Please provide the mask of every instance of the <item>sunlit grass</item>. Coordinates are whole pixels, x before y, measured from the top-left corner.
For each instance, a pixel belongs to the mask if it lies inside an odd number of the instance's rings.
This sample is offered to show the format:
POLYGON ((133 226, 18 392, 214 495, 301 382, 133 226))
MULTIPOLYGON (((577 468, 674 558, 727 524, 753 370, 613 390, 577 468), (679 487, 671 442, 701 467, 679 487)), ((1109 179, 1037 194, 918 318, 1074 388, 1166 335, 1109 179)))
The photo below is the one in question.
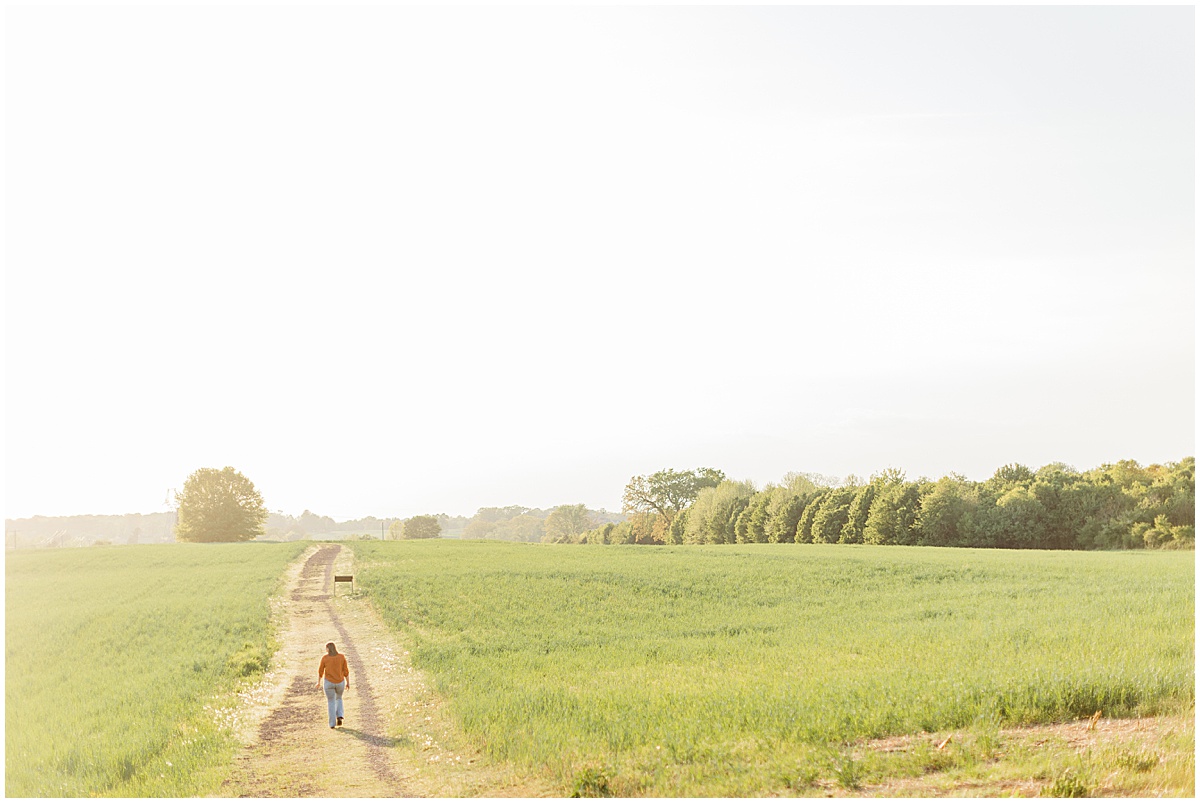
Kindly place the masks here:
POLYGON ((304 545, 233 544, 114 547, 11 553, 6 556, 6 796, 186 796, 214 792, 225 775, 234 745, 229 732, 218 725, 210 706, 229 702, 239 683, 261 674, 272 651, 267 598, 277 588, 286 565, 304 549, 304 545))
POLYGON ((864 738, 965 727, 986 719, 1009 725, 1056 721, 1104 710, 1106 717, 1171 710, 1194 700, 1194 565, 1192 553, 1062 553, 786 545, 662 548, 616 547, 596 548, 443 541, 355 544, 359 580, 391 624, 411 634, 416 664, 431 673, 464 730, 495 756, 551 771, 564 779, 605 776, 616 793, 738 795, 770 791, 814 762, 828 764, 828 747, 864 738))

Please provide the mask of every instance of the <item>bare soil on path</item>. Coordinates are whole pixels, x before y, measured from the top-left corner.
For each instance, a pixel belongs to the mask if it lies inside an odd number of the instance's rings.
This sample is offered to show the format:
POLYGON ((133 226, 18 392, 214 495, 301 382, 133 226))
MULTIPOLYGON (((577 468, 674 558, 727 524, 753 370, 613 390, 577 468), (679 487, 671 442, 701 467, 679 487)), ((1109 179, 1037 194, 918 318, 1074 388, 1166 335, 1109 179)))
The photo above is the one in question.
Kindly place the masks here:
MULTIPOLYGON (((1079 768, 1092 761, 1106 770, 1095 772, 1086 797, 1194 797, 1194 713, 1139 718, 1080 720, 1063 723, 1001 729, 996 735, 996 755, 978 773, 934 772, 917 777, 898 778, 850 792, 832 787, 824 791, 829 796, 914 797, 1039 797, 1052 783, 1055 763, 1077 764, 1079 768), (1148 762, 1136 772, 1121 772, 1121 757, 1148 762), (1180 770, 1191 762, 1191 773, 1180 770), (1188 742, 1181 751, 1178 741, 1188 742)), ((959 731, 894 737, 863 742, 860 752, 903 753, 917 749, 922 744, 940 751, 942 744, 951 751, 972 737, 959 731)))
POLYGON ((342 583, 334 590, 333 575, 353 573, 351 550, 332 544, 312 547, 286 574, 287 592, 272 601, 281 643, 262 682, 240 694, 234 731, 245 746, 220 794, 227 797, 380 797, 537 796, 557 793, 484 759, 453 728, 442 701, 433 692, 421 673, 413 668, 402 640, 390 632, 367 602, 342 583), (349 689, 344 694, 344 727, 329 728, 325 693, 318 688, 317 667, 329 640, 347 657, 350 669, 349 689))

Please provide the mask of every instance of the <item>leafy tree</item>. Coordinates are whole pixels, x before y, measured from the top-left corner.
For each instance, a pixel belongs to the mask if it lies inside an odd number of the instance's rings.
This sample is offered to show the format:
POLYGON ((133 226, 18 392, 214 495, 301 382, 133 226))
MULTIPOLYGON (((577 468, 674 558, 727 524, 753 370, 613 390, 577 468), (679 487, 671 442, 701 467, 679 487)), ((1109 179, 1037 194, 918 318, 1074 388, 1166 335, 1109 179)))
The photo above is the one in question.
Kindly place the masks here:
POLYGON ((1058 474, 1074 477, 1078 477, 1079 473, 1074 467, 1062 462, 1052 462, 1039 469, 1035 473, 1036 478, 1042 478, 1058 474))
POLYGON ((666 469, 647 476, 634 476, 625 487, 622 500, 624 513, 652 513, 662 518, 665 532, 679 512, 695 501, 701 490, 715 487, 726 478, 722 471, 710 468, 701 468, 691 471, 678 471, 666 469))
POLYGON ((832 489, 823 498, 815 513, 811 523, 811 534, 813 543, 838 543, 842 529, 848 520, 850 504, 857 492, 856 488, 851 486, 832 489))
POLYGON ((874 480, 861 486, 851 501, 847 513, 847 520, 840 533, 839 542, 857 544, 863 543, 863 535, 869 510, 880 484, 874 480))
POLYGON ((412 517, 404 522, 402 533, 403 538, 407 540, 437 538, 441 532, 441 526, 436 516, 430 515, 421 515, 412 517))
POLYGON ((504 507, 486 507, 478 509, 476 513, 464 526, 463 538, 476 539, 499 538, 505 540, 522 540, 512 538, 511 534, 496 532, 503 524, 530 512, 530 508, 515 505, 504 507))
POLYGON ((615 522, 607 522, 599 527, 581 534, 580 543, 597 544, 612 544, 611 535, 617 526, 615 522))
POLYGON ((1147 547, 1176 548, 1195 549, 1195 526, 1190 524, 1172 525, 1167 515, 1159 513, 1151 524, 1139 523, 1132 528, 1131 533, 1135 538, 1141 537, 1147 547))
POLYGON ((906 475, 903 470, 895 467, 890 467, 872 476, 872 481, 881 486, 902 483, 906 481, 906 475))
POLYGON ((978 496, 971 484, 963 476, 949 475, 924 488, 921 496, 920 507, 916 522, 917 544, 933 546, 965 546, 967 539, 965 523, 978 506, 978 496))
POLYGON ((1132 505, 1120 487, 1099 475, 1088 473, 1062 490, 1063 504, 1074 525, 1075 547, 1082 549, 1108 549, 1122 546, 1122 527, 1118 520, 1132 505))
POLYGON ((995 534, 994 545, 999 548, 1011 548, 1018 549, 1037 548, 1045 542, 1045 524, 1046 512, 1045 507, 1029 486, 1015 485, 996 500, 996 506, 990 510, 992 530, 995 534))
POLYGON ((1041 531, 1036 548, 1051 549, 1070 549, 1079 548, 1079 534, 1083 519, 1079 496, 1076 492, 1079 475, 1063 463, 1047 465, 1038 470, 1029 488, 1041 507, 1041 531))
POLYGON ((438 519, 444 533, 449 532, 456 532, 460 533, 464 530, 470 519, 462 516, 450 516, 446 514, 439 514, 438 519))
POLYGON ((607 522, 594 529, 588 530, 570 539, 569 543, 608 544, 649 544, 664 543, 665 531, 661 529, 661 522, 655 514, 643 513, 634 515, 621 523, 607 522))
POLYGON ((736 519, 733 523, 734 542, 740 544, 748 543, 747 539, 751 516, 753 512, 750 508, 754 507, 755 497, 751 497, 748 501, 746 506, 738 515, 736 519))
POLYGON ((298 524, 301 530, 307 533, 316 533, 320 534, 331 533, 337 529, 337 524, 335 520, 330 517, 316 514, 306 509, 299 517, 298 524))
POLYGON ((581 504, 559 506, 552 511, 546 519, 543 525, 542 541, 553 543, 570 543, 578 541, 578 537, 590 529, 592 521, 585 505, 581 504))
POLYGON ((834 487, 839 484, 837 477, 808 472, 789 472, 783 476, 782 485, 798 495, 814 493, 819 490, 834 487))
POLYGON ((1143 468, 1135 461, 1122 461, 1111 466, 1104 466, 1101 479, 1120 485, 1122 509, 1110 518, 1102 530, 1101 540, 1108 545, 1130 548, 1151 547, 1179 547, 1194 544, 1195 507, 1195 459, 1190 457, 1178 463, 1163 465, 1154 464, 1143 468))
POLYGON ((1030 468, 1017 463, 1001 466, 987 482, 998 490, 1004 492, 1015 486, 1026 486, 1036 477, 1030 468))
POLYGON ((616 524, 609 534, 609 544, 632 544, 636 543, 636 536, 632 522, 627 519, 626 521, 616 524))
POLYGON ((547 514, 540 510, 515 505, 504 507, 489 507, 481 508, 463 525, 462 537, 470 539, 490 539, 515 541, 538 542, 543 536, 543 522, 547 514))
POLYGON ((1105 464, 1084 474, 1083 479, 1086 483, 1092 516, 1086 521, 1082 530, 1082 537, 1088 546, 1103 549, 1143 547, 1145 542, 1132 535, 1132 527, 1139 522, 1138 506, 1142 490, 1153 482, 1151 475, 1135 461, 1129 460, 1111 464, 1105 464))
POLYGON ((786 488, 772 486, 761 492, 754 495, 746 509, 739 518, 736 527, 739 543, 769 543, 768 529, 773 515, 780 504, 780 500, 790 498, 791 494, 786 488))
POLYGON ((645 545, 667 543, 669 527, 661 516, 651 513, 635 513, 627 519, 631 529, 632 539, 631 543, 645 545))
POLYGON ((791 543, 795 541, 799 521, 804 509, 804 495, 796 494, 785 488, 783 493, 776 496, 768 507, 768 517, 766 525, 766 535, 768 543, 791 543))
POLYGON ((737 522, 748 507, 751 496, 738 496, 731 500, 727 508, 723 513, 723 543, 737 543, 737 522))
POLYGON ((477 520, 487 522, 496 523, 508 520, 524 514, 530 513, 531 509, 525 506, 514 505, 503 507, 486 507, 478 509, 472 520, 477 520))
POLYGON ((919 483, 893 479, 881 485, 871 506, 864 529, 864 543, 875 544, 916 544, 916 521, 920 508, 919 483))
POLYGON ((537 517, 532 512, 522 514, 496 524, 489 534, 489 538, 500 540, 523 542, 540 542, 544 534, 544 519, 537 517))
POLYGON ((249 479, 231 467, 221 469, 201 468, 191 474, 176 497, 177 509, 176 537, 179 541, 202 543, 248 541, 263 533, 263 527, 268 515, 261 496, 249 479))
POLYGON ((387 533, 388 540, 400 540, 403 536, 404 521, 400 520, 395 520, 389 527, 387 533))
POLYGON ((1171 493, 1164 501, 1164 510, 1175 527, 1186 527, 1190 525, 1194 533, 1196 510, 1195 483, 1195 457, 1189 457, 1177 463, 1167 464, 1169 472, 1164 482, 1171 489, 1171 493))
POLYGON ((795 543, 813 543, 812 525, 814 518, 824 499, 833 489, 819 489, 809 497, 799 519, 795 539, 795 543))
POLYGON ((1151 485, 1139 489, 1138 509, 1143 521, 1150 519, 1158 527, 1157 521, 1160 516, 1165 524, 1173 528, 1183 526, 1195 526, 1195 458, 1188 458, 1178 463, 1148 466, 1147 473, 1151 475, 1151 485))
POLYGON ((698 494, 696 500, 689 509, 683 543, 717 544, 735 543, 736 535, 734 528, 738 517, 745 508, 755 491, 751 483, 726 480, 716 486, 702 489, 698 494))
POLYGON ((690 512, 690 508, 685 508, 672 520, 667 532, 667 543, 676 545, 685 543, 685 536, 690 512))
POLYGON ((497 523, 473 518, 465 526, 463 533, 463 538, 470 539, 488 539, 497 527, 497 523))

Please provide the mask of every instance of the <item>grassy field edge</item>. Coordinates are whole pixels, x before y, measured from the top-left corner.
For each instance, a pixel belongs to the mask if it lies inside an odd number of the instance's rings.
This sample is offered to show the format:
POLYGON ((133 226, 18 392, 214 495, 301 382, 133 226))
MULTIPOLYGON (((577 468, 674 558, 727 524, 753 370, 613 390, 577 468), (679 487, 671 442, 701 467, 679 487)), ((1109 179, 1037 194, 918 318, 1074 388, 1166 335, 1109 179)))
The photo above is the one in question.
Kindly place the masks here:
MULTIPOLYGON (((414 644, 414 664, 429 673, 460 729, 482 750, 583 794, 734 796, 842 792, 931 772, 866 752, 851 758, 881 722, 886 736, 977 732, 991 722, 1016 746, 1030 724, 1053 728, 1101 706, 1115 716, 1163 715, 1164 722, 1194 709, 1194 567, 1173 558, 1015 553, 976 550, 750 547, 689 551, 682 581, 663 577, 671 550, 561 548, 480 543, 355 545, 359 580, 385 620, 414 644), (753 616, 793 594, 790 577, 814 555, 831 562, 819 568, 846 597, 846 586, 830 567, 845 564, 852 588, 888 588, 890 571, 904 584, 915 582, 917 605, 888 621, 911 621, 917 643, 954 632, 937 624, 978 607, 979 588, 1004 594, 1005 604, 1035 618, 1001 624, 988 620, 973 627, 997 645, 997 654, 1025 655, 1012 680, 980 688, 1015 689, 1041 708, 1003 708, 1016 697, 1006 691, 973 715, 929 728, 919 718, 906 728, 868 711, 864 735, 794 740, 747 728, 730 736, 688 736, 701 720, 728 719, 738 705, 786 707, 787 665, 776 662, 778 628, 753 616), (1088 621, 1090 608, 1122 624, 1117 630, 1125 651, 1115 655, 1109 638, 1073 643, 1057 628, 1041 633, 1035 627, 1058 594, 1076 604, 1069 623, 1088 621), (672 664, 676 685, 661 692, 665 712, 675 702, 681 710, 676 726, 655 724, 637 687, 655 683, 654 666, 672 664), (737 671, 748 668, 719 651, 727 645, 745 645, 764 681, 742 688, 737 671), (710 628, 702 617, 679 611, 677 629, 659 612, 662 598, 693 611, 718 611, 710 628), (628 633, 639 622, 654 622, 681 640, 658 649, 657 638, 628 633), (754 556, 775 567, 748 586, 738 586, 737 572, 754 556), (603 692, 614 675, 636 696, 622 703, 603 692), (613 742, 614 727, 653 734, 644 742, 613 742), (783 593, 738 592, 763 584, 782 583, 783 593), (600 612, 620 599, 615 625, 600 612), (565 721, 589 723, 590 731, 561 728, 565 721), (713 588, 716 578, 734 583, 730 589, 713 588), (710 706, 695 694, 720 696, 710 706), (702 663, 681 666, 680 655, 702 663)), ((951 755, 957 761, 938 770, 968 780, 1025 776, 1030 784, 1041 783, 1049 769, 1031 766, 1021 750, 1005 756, 971 757, 960 739, 933 759, 935 769, 951 755)), ((903 690, 876 679, 865 689, 885 699, 903 690)), ((854 666, 862 642, 827 666, 854 666)), ((879 626, 851 618, 863 632, 879 626)), ((865 700, 863 694, 842 694, 838 699, 865 700)))
POLYGON ((277 642, 269 599, 278 594, 286 568, 304 549, 304 545, 216 545, 120 546, 6 556, 6 796, 55 796, 178 797, 217 793, 239 745, 234 732, 239 692, 263 676, 277 642), (22 685, 15 667, 37 666, 40 681, 22 685))

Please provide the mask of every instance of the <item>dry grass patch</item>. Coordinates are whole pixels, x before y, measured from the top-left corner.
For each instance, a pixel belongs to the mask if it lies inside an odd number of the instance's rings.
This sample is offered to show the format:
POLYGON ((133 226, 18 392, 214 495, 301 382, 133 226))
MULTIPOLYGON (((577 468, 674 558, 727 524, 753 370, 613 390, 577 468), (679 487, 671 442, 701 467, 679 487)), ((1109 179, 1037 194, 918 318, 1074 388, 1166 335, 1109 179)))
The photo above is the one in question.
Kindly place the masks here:
POLYGON ((1045 726, 997 729, 981 728, 867 741, 847 751, 863 766, 870 780, 855 791, 841 789, 834 778, 821 779, 817 785, 827 794, 882 797, 998 797, 1002 796, 1169 797, 1195 797, 1194 709, 1182 714, 1147 718, 1083 720, 1045 726))

